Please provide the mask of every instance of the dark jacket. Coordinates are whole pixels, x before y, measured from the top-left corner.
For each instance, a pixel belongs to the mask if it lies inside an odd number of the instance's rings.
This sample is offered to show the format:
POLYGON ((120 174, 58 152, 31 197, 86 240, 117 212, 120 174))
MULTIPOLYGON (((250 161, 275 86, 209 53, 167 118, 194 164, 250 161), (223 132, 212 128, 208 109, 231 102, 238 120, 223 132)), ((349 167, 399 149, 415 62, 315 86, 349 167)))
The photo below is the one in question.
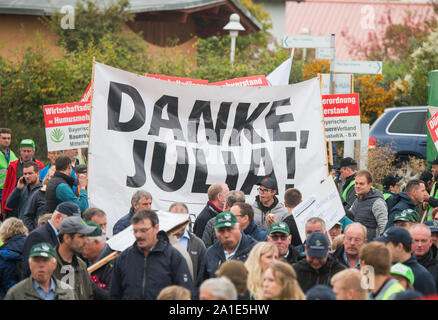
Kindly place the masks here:
POLYGON ((124 216, 117 221, 113 228, 113 236, 122 231, 131 225, 131 219, 135 213, 133 207, 131 207, 129 213, 124 216))
POLYGON ((20 281, 21 277, 20 278, 21 271, 16 268, 20 268, 22 260, 22 251, 26 236, 24 235, 16 235, 10 239, 5 242, 0 248, 0 299, 4 297, 8 289, 20 281))
MULTIPOLYGON (((32 277, 28 277, 19 283, 9 290, 4 300, 43 300, 43 298, 39 295, 34 286, 32 277)), ((76 300, 77 298, 75 293, 73 289, 69 288, 63 288, 60 281, 55 279, 56 285, 54 300, 76 300)))
POLYGON ((125 250, 115 259, 114 268, 110 289, 110 299, 121 300, 155 300, 162 289, 171 285, 180 285, 190 290, 193 297, 193 284, 187 264, 181 254, 170 244, 167 236, 164 231, 160 231, 158 235, 158 243, 150 252, 146 257, 143 252, 136 243, 125 250))
POLYGON ((30 232, 36 228, 38 223, 38 218, 42 215, 46 213, 46 200, 45 195, 46 191, 40 188, 39 190, 34 193, 30 196, 26 207, 24 211, 23 222, 30 232))
POLYGON ((432 245, 429 251, 423 256, 419 258, 417 258, 418 263, 419 263, 429 271, 434 278, 436 287, 438 290, 438 261, 436 256, 437 252, 437 248, 433 245, 432 245))
POLYGON ((301 240, 300 236, 295 220, 293 216, 293 211, 292 214, 289 215, 282 221, 288 224, 292 238, 291 243, 293 246, 297 246, 302 244, 302 240, 301 240))
MULTIPOLYGON (((106 290, 108 290, 110 285, 114 264, 114 259, 103 266, 96 270, 91 273, 91 276, 96 276, 99 282, 100 282, 107 286, 106 290)), ((106 245, 96 263, 104 258, 113 252, 113 250, 107 245, 106 245)))
POLYGON ((412 257, 402 263, 410 267, 414 274, 414 289, 420 292, 424 295, 428 295, 437 293, 436 290, 435 280, 430 272, 426 268, 419 264, 413 255, 410 256, 412 257))
POLYGON ((392 226, 393 226, 393 221, 396 214, 397 213, 401 212, 406 209, 411 209, 417 211, 416 209, 416 205, 412 199, 405 193, 403 192, 399 192, 399 193, 389 198, 387 203, 389 204, 388 217, 388 221, 386 225, 385 230, 392 226))
POLYGON ((22 220, 28 203, 29 198, 40 189, 42 188, 42 184, 38 183, 31 191, 27 184, 22 190, 16 187, 10 195, 6 202, 6 206, 12 209, 16 213, 16 217, 22 220))
POLYGON ((289 247, 289 251, 287 257, 283 257, 283 260, 291 265, 292 265, 297 262, 306 257, 300 253, 297 249, 296 250, 292 244, 289 247))
MULTIPOLYGON (((213 245, 208 248, 205 254, 202 264, 201 268, 198 274, 197 286, 199 286, 204 280, 215 277, 215 273, 221 264, 226 261, 224 251, 224 247, 220 241, 216 241, 213 245)), ((251 237, 241 232, 241 238, 240 243, 235 253, 230 259, 239 260, 245 262, 248 257, 249 253, 254 245, 258 242, 251 237)))
POLYGON ((56 208, 58 204, 62 202, 61 200, 57 198, 56 193, 56 189, 59 184, 64 183, 72 187, 74 186, 76 182, 75 179, 60 172, 55 172, 53 176, 49 181, 47 185, 46 192, 46 212, 49 213, 53 213, 56 208))
POLYGON ((345 200, 342 196, 345 190, 350 184, 353 181, 355 181, 355 174, 354 174, 347 178, 346 177, 346 181, 342 188, 341 193, 341 198, 343 202, 345 209, 349 209, 352 205, 356 199, 356 194, 354 186, 354 182, 353 184, 348 190, 346 194, 346 198, 345 200))
POLYGON ((333 275, 340 271, 347 269, 343 265, 329 255, 326 264, 317 270, 313 269, 309 264, 306 259, 303 259, 293 265, 297 275, 297 279, 302 290, 305 293, 314 286, 318 284, 326 285, 331 286, 330 280, 333 275))
POLYGON ((29 233, 24 243, 23 250, 22 276, 22 279, 26 278, 30 275, 30 271, 28 261, 30 251, 33 245, 43 242, 48 242, 54 247, 58 245, 58 239, 56 235, 48 221, 47 223, 29 233))
POLYGON ((253 220, 250 223, 243 231, 245 234, 250 236, 257 241, 266 241, 267 239, 267 232, 259 228, 258 227, 253 220))
POLYGON ((350 268, 348 261, 345 261, 344 257, 345 249, 343 244, 337 248, 332 254, 333 258, 337 259, 339 263, 340 263, 346 267, 346 268, 350 268))
POLYGON ((206 250, 206 248, 204 242, 200 239, 193 233, 189 231, 188 232, 189 238, 187 246, 187 251, 191 259, 193 268, 193 283, 196 284, 196 281, 197 275, 201 267, 203 258, 205 254, 206 250))
POLYGON ((222 212, 220 209, 215 206, 209 201, 208 201, 206 205, 199 215, 197 217, 194 224, 193 231, 196 236, 202 239, 203 234, 205 226, 210 219, 214 217, 219 213, 222 212))

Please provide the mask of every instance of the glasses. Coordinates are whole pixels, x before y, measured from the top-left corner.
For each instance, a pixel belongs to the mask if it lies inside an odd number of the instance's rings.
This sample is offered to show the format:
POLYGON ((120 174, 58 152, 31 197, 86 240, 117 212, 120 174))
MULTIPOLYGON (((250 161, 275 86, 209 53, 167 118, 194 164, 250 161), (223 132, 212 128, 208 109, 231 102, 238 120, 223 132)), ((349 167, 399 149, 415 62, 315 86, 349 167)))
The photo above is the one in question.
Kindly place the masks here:
POLYGON ((141 232, 142 233, 146 233, 151 229, 153 229, 153 227, 148 227, 150 228, 146 228, 136 229, 134 227, 134 234, 141 232))
POLYGON ((269 189, 263 189, 259 187, 256 189, 261 193, 267 193, 272 191, 269 189))
POLYGON ((350 237, 345 237, 345 240, 348 242, 354 241, 352 242, 356 243, 362 243, 363 241, 363 239, 350 237))
POLYGON ((288 236, 289 235, 282 234, 284 235, 270 235, 270 238, 275 241, 278 241, 276 240, 281 239, 283 241, 287 240, 288 236))

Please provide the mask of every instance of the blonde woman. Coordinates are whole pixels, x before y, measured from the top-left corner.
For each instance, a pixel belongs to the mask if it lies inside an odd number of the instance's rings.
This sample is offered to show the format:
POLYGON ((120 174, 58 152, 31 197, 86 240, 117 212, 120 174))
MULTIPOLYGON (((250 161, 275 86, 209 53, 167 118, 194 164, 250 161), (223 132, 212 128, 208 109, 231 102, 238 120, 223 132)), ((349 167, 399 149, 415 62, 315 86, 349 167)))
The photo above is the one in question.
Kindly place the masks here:
POLYGON ((252 248, 246 261, 245 265, 248 270, 248 275, 247 284, 251 299, 260 299, 263 295, 263 275, 268 265, 276 261, 279 261, 279 253, 277 247, 273 244, 269 242, 259 242, 252 248))
POLYGON ((292 266, 286 262, 278 261, 267 266, 263 276, 263 293, 262 300, 305 300, 306 296, 301 289, 297 280, 297 276, 292 266))
POLYGON ((5 220, 0 227, 0 238, 3 244, 0 248, 0 298, 3 298, 6 294, 7 290, 14 285, 20 280, 20 274, 19 265, 23 258, 22 253, 24 242, 28 233, 27 229, 24 225, 22 221, 14 217, 12 217, 5 220))

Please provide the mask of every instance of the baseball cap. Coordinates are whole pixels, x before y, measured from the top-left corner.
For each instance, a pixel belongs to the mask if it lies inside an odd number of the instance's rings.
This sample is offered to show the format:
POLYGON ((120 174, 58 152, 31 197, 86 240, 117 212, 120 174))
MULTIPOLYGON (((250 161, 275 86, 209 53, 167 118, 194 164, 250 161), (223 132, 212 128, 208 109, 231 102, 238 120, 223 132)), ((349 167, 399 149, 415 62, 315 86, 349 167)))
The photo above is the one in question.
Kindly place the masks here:
POLYGON ((437 222, 433 220, 427 220, 429 221, 425 221, 424 224, 428 226, 431 232, 438 232, 438 222, 437 222))
POLYGON ((81 217, 77 216, 72 216, 63 220, 59 228, 59 234, 79 233, 88 235, 95 231, 96 227, 89 226, 85 221, 83 221, 81 217))
POLYGON ((85 223, 89 226, 97 228, 92 232, 86 235, 89 237, 98 237, 102 235, 103 233, 102 229, 101 229, 100 225, 93 221, 88 221, 85 223))
POLYGON ((339 165, 339 168, 346 167, 348 167, 352 165, 357 165, 357 162, 355 160, 350 157, 345 157, 347 158, 342 158, 339 165))
POLYGON ((33 140, 31 139, 22 139, 20 143, 20 147, 30 147, 35 148, 35 144, 33 140))
POLYGON ((325 285, 316 285, 309 289, 306 293, 306 300, 336 300, 336 296, 333 291, 329 286, 325 285))
POLYGON ((50 243, 44 242, 40 243, 39 243, 32 246, 30 252, 29 257, 38 257, 51 258, 56 257, 55 251, 53 247, 50 243))
POLYGON ((387 189, 388 188, 397 184, 402 178, 403 177, 395 176, 392 174, 390 174, 385 176, 382 182, 383 187, 387 189))
POLYGON ((273 223, 272 223, 269 229, 268 234, 270 234, 278 232, 288 235, 290 234, 290 230, 288 224, 284 222, 275 222, 273 223))
POLYGON ((218 214, 215 219, 215 228, 218 229, 224 227, 232 227, 237 223, 238 223, 237 219, 235 215, 229 211, 225 211, 218 214))
POLYGON ((56 211, 57 211, 68 216, 80 216, 81 214, 80 207, 75 203, 71 201, 67 201, 59 204, 58 205, 55 210, 56 211))
POLYGON ((402 276, 407 279, 410 283, 412 286, 414 283, 414 278, 415 278, 412 270, 410 267, 401 263, 396 263, 391 267, 390 272, 392 274, 394 274, 402 276))
POLYGON ((328 250, 328 241, 327 237, 323 234, 319 232, 314 232, 310 234, 306 240, 306 244, 305 244, 307 251, 308 256, 311 258, 324 258, 327 256, 328 250))
POLYGON ((274 190, 278 190, 277 185, 277 183, 275 179, 271 177, 265 177, 258 183, 257 184, 257 185, 261 185, 267 188, 274 190))
POLYGON ((382 236, 376 238, 373 240, 386 243, 390 242, 399 243, 403 243, 408 244, 412 242, 410 234, 405 228, 397 226, 392 226, 385 231, 382 236))
POLYGON ((398 221, 415 222, 419 222, 420 219, 418 214, 415 210, 411 209, 406 209, 404 210, 396 213, 393 221, 398 221))

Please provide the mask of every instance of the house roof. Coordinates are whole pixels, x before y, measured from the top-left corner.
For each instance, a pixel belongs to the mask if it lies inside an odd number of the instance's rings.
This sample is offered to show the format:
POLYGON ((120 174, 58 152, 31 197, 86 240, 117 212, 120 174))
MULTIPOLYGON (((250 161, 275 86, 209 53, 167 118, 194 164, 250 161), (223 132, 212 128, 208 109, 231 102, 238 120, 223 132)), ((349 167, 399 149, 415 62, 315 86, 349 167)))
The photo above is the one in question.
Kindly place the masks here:
POLYGON ((290 1, 286 2, 286 35, 297 35, 301 34, 303 28, 308 28, 310 35, 326 35, 335 34, 336 60, 359 60, 351 50, 351 42, 346 38, 351 37, 357 42, 361 43, 367 41, 369 33, 375 31, 377 38, 381 38, 381 29, 378 24, 389 16, 393 24, 397 24, 402 23, 407 11, 415 12, 413 18, 415 22, 421 22, 434 14, 433 5, 426 3, 386 2, 374 1, 309 0, 299 3, 290 1))

